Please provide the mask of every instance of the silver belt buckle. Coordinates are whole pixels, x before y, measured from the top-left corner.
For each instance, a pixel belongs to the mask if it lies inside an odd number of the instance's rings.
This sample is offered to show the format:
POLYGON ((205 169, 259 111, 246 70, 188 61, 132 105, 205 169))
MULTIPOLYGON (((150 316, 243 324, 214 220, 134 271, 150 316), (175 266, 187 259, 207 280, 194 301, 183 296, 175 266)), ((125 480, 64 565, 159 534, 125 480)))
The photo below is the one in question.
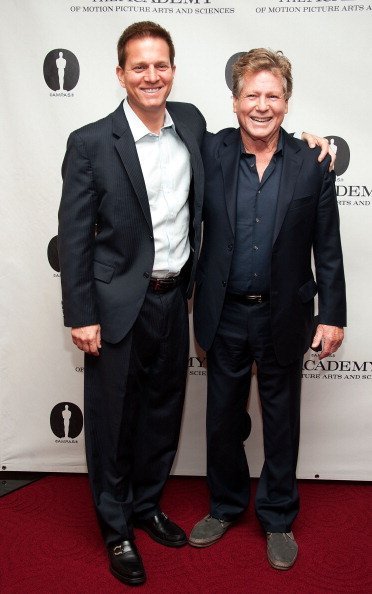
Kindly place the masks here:
POLYGON ((258 303, 262 303, 262 294, 257 294, 253 295, 248 295, 246 296, 249 301, 254 301, 258 303))

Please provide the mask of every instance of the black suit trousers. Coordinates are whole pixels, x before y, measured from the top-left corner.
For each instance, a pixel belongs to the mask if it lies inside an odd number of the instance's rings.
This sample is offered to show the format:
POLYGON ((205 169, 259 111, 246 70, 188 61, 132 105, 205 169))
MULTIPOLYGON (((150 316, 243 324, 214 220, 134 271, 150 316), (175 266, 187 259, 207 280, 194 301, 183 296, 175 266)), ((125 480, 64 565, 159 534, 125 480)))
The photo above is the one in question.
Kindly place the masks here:
POLYGON ((119 344, 111 344, 103 341, 99 357, 85 356, 85 426, 87 465, 95 506, 107 546, 133 537, 132 521, 134 517, 145 519, 158 512, 162 490, 170 472, 177 448, 183 407, 189 348, 189 336, 187 302, 183 289, 179 286, 164 294, 154 293, 149 289, 137 320, 128 335, 119 344))
POLYGON ((279 366, 275 356, 270 327, 270 304, 266 302, 259 304, 242 303, 226 299, 217 333, 211 348, 207 354, 208 376, 207 431, 207 475, 211 496, 211 516, 222 519, 234 520, 247 508, 250 496, 250 476, 243 442, 246 437, 246 410, 251 381, 252 365, 256 363, 258 386, 262 410, 265 459, 256 494, 256 513, 265 531, 278 532, 288 532, 298 512, 298 494, 296 482, 296 471, 299 437, 301 375, 302 358, 287 366, 279 366))

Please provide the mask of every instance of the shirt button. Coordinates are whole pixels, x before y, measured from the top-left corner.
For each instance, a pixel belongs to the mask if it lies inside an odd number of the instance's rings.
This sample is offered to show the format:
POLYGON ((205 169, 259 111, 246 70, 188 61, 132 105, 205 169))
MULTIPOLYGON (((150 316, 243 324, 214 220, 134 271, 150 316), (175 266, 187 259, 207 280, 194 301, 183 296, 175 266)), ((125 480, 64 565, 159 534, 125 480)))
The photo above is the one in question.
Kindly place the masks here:
POLYGON ((259 249, 258 246, 254 245, 256 246, 252 246, 255 248, 253 249, 257 251, 259 249))
POLYGON ((143 275, 144 278, 149 278, 150 276, 151 275, 147 272, 144 272, 143 275))
POLYGON ((259 276, 257 275, 259 274, 255 273, 252 275, 256 278, 259 276))
POLYGON ((226 281, 222 281, 222 286, 225 287, 226 287, 227 283, 226 281))
POLYGON ((255 219, 256 223, 260 222, 260 220, 261 219, 257 218, 255 219))

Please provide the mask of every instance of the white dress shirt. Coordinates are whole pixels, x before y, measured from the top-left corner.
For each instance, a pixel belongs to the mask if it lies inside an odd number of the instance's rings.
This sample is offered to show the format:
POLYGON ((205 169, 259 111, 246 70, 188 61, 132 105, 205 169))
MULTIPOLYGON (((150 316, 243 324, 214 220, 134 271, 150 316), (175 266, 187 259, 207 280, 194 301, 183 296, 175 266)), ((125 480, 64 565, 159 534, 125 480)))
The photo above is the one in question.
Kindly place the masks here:
POLYGON ((188 199, 191 177, 190 155, 186 147, 176 132, 174 124, 170 115, 166 109, 164 124, 158 135, 148 129, 125 100, 123 104, 125 113, 135 142, 148 196, 152 222, 155 248, 155 256, 152 276, 162 278, 178 274, 188 259, 190 253, 189 234, 189 210, 188 199))

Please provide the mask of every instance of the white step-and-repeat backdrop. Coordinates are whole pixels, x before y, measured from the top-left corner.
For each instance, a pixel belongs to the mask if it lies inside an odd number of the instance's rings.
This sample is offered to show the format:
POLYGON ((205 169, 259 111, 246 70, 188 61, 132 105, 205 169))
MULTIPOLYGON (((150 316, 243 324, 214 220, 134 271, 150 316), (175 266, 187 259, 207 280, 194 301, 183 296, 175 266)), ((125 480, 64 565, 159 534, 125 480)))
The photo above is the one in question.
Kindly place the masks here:
MULTIPOLYGON (((0 8, 1 122, 1 254, 0 321, 1 325, 0 464, 2 471, 85 471, 83 427, 83 355, 71 344, 69 331, 63 327, 58 262, 56 248, 57 216, 61 187, 60 168, 69 132, 114 110, 123 97, 115 75, 117 38, 128 24, 140 20, 154 20, 170 30, 176 46, 177 75, 171 98, 195 103, 205 115, 211 132, 235 124, 228 84, 232 56, 240 52, 259 46, 281 49, 293 61, 294 93, 284 127, 289 131, 309 130, 328 137, 338 148, 337 183, 348 291, 349 324, 344 344, 337 354, 321 362, 310 350, 304 357, 301 440, 298 476, 304 478, 370 480, 372 476, 372 305, 372 170, 370 161, 372 76, 371 59, 372 2, 360 0, 74 0, 3 0, 0 8), (56 60, 65 60, 58 70, 56 60)), ((205 431, 206 373, 201 352, 191 346, 187 397, 179 452, 174 469, 176 474, 204 475, 205 471, 205 431)), ((254 427, 246 447, 253 475, 258 476, 262 462, 262 429, 255 381, 249 405, 254 427)))

